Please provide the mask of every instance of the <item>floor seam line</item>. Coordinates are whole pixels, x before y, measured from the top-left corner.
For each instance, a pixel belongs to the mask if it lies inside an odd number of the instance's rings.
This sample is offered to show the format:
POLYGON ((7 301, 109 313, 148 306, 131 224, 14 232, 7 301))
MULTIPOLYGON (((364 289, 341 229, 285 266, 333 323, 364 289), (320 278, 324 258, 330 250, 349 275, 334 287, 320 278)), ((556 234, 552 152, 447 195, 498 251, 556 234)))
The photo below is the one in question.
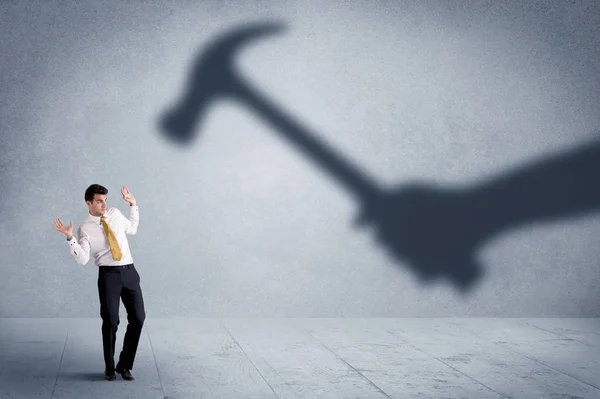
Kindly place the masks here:
POLYGON ((594 347, 594 346, 569 337, 559 333, 537 326, 529 322, 527 322, 525 323, 533 327, 541 330, 558 336, 563 338, 577 342, 582 344, 586 346, 594 347))
MULTIPOLYGON (((229 335, 236 345, 248 359, 253 366, 259 374, 261 377, 269 387, 275 396, 276 398, 280 399, 279 395, 276 393, 274 389, 261 372, 257 366, 252 360, 233 336, 228 328, 223 324, 222 323, 222 328, 224 328, 228 335, 229 335)), ((287 381, 284 380, 284 381, 287 385, 287 381)))
POLYGON ((67 330, 67 332, 60 360, 56 378, 55 381, 51 395, 51 399, 53 398, 56 390, 57 384, 60 374, 62 363, 66 349, 69 334, 67 330))
POLYGON ((450 368, 456 371, 462 375, 481 385, 495 393, 501 396, 501 397, 510 398, 510 395, 505 394, 497 391, 478 380, 472 377, 453 366, 447 363, 433 355, 421 349, 407 341, 398 335, 388 330, 385 330, 390 334, 398 338, 415 349, 429 356, 450 368))
POLYGON ((163 394, 163 398, 167 398, 162 382, 159 369, 158 364, 155 353, 153 347, 149 332, 147 331, 146 330, 146 335, 148 338, 149 342, 156 368, 160 386, 163 394))
POLYGON ((366 380, 374 387, 386 397, 392 399, 386 392, 367 377, 361 372, 345 360, 339 355, 334 351, 313 335, 309 330, 303 329, 303 331, 313 338, 313 339, 321 344, 325 348, 340 360, 348 366, 366 380))
POLYGON ((578 378, 564 372, 544 363, 536 359, 530 357, 520 352, 508 347, 498 343, 493 343, 507 350, 524 357, 539 364, 543 366, 551 369, 559 373, 591 387, 597 390, 600 390, 600 387, 594 385, 581 380, 578 378))

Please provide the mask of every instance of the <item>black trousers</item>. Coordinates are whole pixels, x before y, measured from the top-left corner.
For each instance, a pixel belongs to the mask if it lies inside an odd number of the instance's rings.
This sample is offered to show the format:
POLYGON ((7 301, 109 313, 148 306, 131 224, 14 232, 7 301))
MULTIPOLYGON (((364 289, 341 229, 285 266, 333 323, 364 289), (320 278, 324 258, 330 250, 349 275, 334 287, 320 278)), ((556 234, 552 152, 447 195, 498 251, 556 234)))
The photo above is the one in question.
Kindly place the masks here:
POLYGON ((100 313, 102 320, 102 336, 105 366, 107 372, 113 372, 115 368, 114 358, 116 338, 119 322, 119 309, 121 299, 127 312, 128 324, 124 339, 123 348, 120 354, 119 361, 120 366, 125 369, 132 369, 145 317, 144 301, 140 285, 140 277, 133 264, 122 266, 99 266, 98 287, 100 306, 100 313))

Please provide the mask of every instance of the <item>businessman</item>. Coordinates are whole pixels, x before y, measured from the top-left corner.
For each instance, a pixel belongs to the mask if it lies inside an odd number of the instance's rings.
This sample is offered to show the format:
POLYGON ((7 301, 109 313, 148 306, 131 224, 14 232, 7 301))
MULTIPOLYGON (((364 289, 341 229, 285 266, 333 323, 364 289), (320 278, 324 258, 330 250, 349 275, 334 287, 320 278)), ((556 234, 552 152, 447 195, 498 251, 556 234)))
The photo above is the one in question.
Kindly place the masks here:
POLYGON ((79 225, 77 237, 73 237, 73 224, 64 225, 58 217, 55 221, 54 228, 66 235, 71 254, 79 264, 85 265, 92 256, 98 268, 98 288, 102 326, 102 337, 105 367, 104 378, 109 381, 116 380, 115 372, 120 374, 124 380, 132 381, 134 378, 131 373, 145 317, 144 301, 140 285, 140 276, 135 268, 126 235, 135 235, 139 224, 139 210, 135 199, 126 186, 121 187, 122 198, 129 203, 129 216, 125 217, 116 207, 107 208, 107 188, 93 183, 85 192, 85 201, 89 210, 88 217, 79 225), (127 312, 128 324, 121 353, 116 368, 114 362, 116 335, 119 323, 119 312, 120 298, 127 312))

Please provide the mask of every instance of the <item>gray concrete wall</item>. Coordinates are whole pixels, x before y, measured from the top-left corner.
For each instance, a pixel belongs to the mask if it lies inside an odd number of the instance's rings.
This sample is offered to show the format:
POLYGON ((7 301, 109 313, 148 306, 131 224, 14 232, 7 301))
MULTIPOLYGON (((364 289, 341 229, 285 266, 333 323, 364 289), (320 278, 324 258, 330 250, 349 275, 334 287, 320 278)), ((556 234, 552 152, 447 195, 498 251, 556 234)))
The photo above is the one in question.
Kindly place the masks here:
POLYGON ((127 212, 119 191, 126 184, 139 201, 141 221, 138 234, 129 240, 141 276, 148 316, 262 317, 547 316, 600 317, 599 277, 600 197, 598 186, 600 107, 600 8, 597 1, 565 2, 557 1, 526 2, 264 2, 1 2, 0 7, 1 250, 0 317, 87 317, 99 315, 95 265, 80 266, 71 258, 63 235, 51 228, 55 217, 78 224, 87 216, 83 192, 93 182, 109 187, 109 204, 127 212), (198 69, 198 63, 213 61, 234 44, 226 35, 233 34, 242 42, 230 60, 239 75, 269 107, 235 90, 232 96, 204 98, 218 87, 236 87, 221 67, 198 69), (160 121, 183 101, 188 107, 174 116, 169 126, 181 128, 187 115, 199 119, 187 129, 190 141, 172 140, 185 136, 183 129, 169 132, 160 121), (360 227, 354 221, 367 208, 370 224, 360 227), (306 142, 307 134, 316 140, 308 153, 294 142, 306 142), (194 108, 199 99, 206 99, 199 115, 194 108), (198 85, 208 72, 215 77, 198 85), (283 29, 266 32, 277 22, 283 29))

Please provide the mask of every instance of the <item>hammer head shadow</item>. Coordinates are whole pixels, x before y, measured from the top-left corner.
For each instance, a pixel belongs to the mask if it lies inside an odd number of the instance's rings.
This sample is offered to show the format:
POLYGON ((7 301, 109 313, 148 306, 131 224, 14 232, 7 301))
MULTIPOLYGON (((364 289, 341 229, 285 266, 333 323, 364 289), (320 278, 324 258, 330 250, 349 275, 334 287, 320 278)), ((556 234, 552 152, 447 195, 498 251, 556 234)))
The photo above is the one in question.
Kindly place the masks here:
POLYGON ((201 120, 206 108, 219 99, 225 97, 237 97, 243 84, 240 76, 235 72, 234 59, 244 45, 252 40, 281 31, 285 27, 280 23, 262 23, 245 26, 229 32, 217 39, 203 51, 194 63, 190 75, 186 90, 173 107, 160 117, 159 125, 161 130, 167 138, 177 143, 188 144, 194 139, 198 121, 201 120))

